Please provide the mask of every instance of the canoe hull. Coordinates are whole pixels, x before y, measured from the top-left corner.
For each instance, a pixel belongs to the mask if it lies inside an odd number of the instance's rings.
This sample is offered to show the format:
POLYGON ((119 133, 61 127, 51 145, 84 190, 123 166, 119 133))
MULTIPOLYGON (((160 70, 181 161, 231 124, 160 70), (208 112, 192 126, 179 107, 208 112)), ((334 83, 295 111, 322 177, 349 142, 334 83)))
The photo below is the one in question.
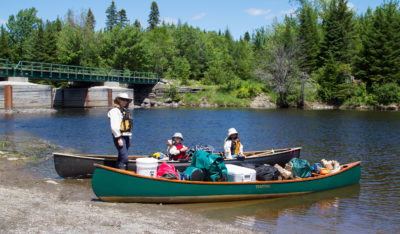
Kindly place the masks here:
POLYGON ((92 181, 92 187, 94 192, 101 200, 109 202, 130 202, 153 203, 186 203, 209 202, 232 201, 258 199, 302 194, 337 188, 357 183, 359 182, 361 173, 360 162, 356 162, 348 165, 338 173, 299 180, 283 181, 264 181, 242 183, 228 182, 202 182, 180 181, 158 179, 137 175, 132 172, 99 166, 96 169, 92 181))
MULTIPOLYGON (((91 178, 95 169, 94 164, 98 164, 113 167, 115 167, 117 156, 86 155, 75 155, 71 154, 53 153, 55 169, 59 176, 63 178, 91 178)), ((244 161, 234 160, 226 160, 226 164, 235 164, 237 165, 242 163, 265 164, 279 164, 283 166, 293 158, 296 157, 300 157, 300 152, 301 148, 292 148, 283 150, 282 153, 277 153, 263 157, 257 157, 249 158, 244 161)), ((177 162, 167 162, 175 166, 176 170, 183 171, 190 165, 190 162, 185 163, 177 162)), ((136 162, 134 159, 130 159, 127 165, 127 169, 131 171, 136 171, 136 162)), ((134 158, 134 155, 129 157, 134 158)), ((143 156, 136 156, 137 157, 145 157, 143 156)), ((163 162, 159 162, 160 165, 163 162)))

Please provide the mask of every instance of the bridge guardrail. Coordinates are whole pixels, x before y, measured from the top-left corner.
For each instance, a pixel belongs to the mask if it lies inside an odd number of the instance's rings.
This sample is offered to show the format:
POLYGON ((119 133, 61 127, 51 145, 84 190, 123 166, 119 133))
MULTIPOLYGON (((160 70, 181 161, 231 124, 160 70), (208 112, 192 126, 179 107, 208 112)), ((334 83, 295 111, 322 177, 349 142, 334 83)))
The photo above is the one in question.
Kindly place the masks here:
POLYGON ((40 79, 59 80, 93 82, 101 82, 112 81, 124 83, 151 84, 158 83, 159 77, 157 73, 132 71, 126 70, 117 70, 113 69, 109 71, 105 69, 101 68, 79 66, 59 64, 55 64, 42 62, 26 61, 20 61, 17 65, 12 64, 6 59, 0 59, 0 76, 8 77, 9 76, 15 76, 28 77, 32 79, 40 79))
POLYGON ((79 66, 46 63, 38 62, 24 61, 20 61, 15 67, 16 72, 23 76, 28 76, 31 78, 35 78, 40 79, 45 77, 51 80, 55 80, 88 81, 105 81, 107 78, 107 72, 105 69, 79 66))

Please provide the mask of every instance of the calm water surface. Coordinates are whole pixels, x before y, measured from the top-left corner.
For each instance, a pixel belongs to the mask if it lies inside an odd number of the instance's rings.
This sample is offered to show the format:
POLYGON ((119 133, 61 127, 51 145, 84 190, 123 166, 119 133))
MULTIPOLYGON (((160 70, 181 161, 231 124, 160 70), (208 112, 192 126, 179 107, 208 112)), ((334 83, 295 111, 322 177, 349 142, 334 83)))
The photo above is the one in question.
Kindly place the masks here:
MULTIPOLYGON (((187 146, 198 144, 212 144, 217 151, 222 151, 223 142, 228 128, 235 127, 239 132, 245 151, 302 146, 301 157, 315 163, 323 158, 337 160, 342 163, 362 160, 362 175, 360 184, 333 190, 300 196, 265 200, 238 202, 203 204, 176 205, 177 208, 189 210, 200 213, 208 217, 222 220, 254 230, 269 232, 327 232, 400 233, 400 112, 386 112, 275 110, 225 109, 182 109, 180 110, 135 110, 133 114, 134 120, 134 133, 130 154, 147 154, 159 151, 165 151, 165 143, 176 130, 182 132, 187 146)), ((80 153, 114 154, 115 150, 111 140, 108 120, 105 116, 107 110, 73 110, 60 110, 54 114, 0 116, 0 135, 23 136, 32 135, 80 153)), ((36 170, 40 171, 43 176, 57 178, 52 162, 48 161, 37 166, 36 170)))

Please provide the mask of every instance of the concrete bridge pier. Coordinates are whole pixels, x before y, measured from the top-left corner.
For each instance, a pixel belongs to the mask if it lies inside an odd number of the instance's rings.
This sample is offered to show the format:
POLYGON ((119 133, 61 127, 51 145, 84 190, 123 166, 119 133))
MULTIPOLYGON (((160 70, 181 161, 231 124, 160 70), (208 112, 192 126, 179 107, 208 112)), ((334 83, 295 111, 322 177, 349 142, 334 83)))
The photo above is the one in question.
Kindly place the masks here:
MULTIPOLYGON (((54 102, 54 108, 100 108, 109 107, 109 108, 113 106, 113 101, 118 94, 124 92, 128 93, 130 96, 134 97, 134 92, 132 88, 128 88, 120 87, 119 82, 104 82, 104 84, 99 83, 103 86, 98 86, 98 83, 80 82, 75 82, 69 87, 65 88, 61 88, 55 89, 54 102)), ((133 104, 131 107, 133 108, 133 104)))
POLYGON ((2 78, 2 81, 0 81, 0 109, 43 109, 52 108, 53 104, 53 88, 49 85, 43 85, 31 83, 28 82, 28 78, 22 77, 9 77, 7 78, 2 78))

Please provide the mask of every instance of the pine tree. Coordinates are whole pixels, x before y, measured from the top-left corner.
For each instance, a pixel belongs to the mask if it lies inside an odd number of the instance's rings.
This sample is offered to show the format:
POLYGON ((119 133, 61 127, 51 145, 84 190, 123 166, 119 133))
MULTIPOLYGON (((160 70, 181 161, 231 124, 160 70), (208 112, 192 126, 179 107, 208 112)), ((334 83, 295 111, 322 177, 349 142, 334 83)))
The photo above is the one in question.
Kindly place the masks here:
POLYGON ((8 36, 8 34, 3 25, 1 26, 0 37, 0 58, 7 59, 9 59, 11 55, 10 46, 8 36))
POLYGON ((361 78, 367 83, 367 87, 370 91, 373 86, 377 87, 389 83, 396 82, 400 85, 400 44, 400 11, 398 8, 398 3, 390 1, 376 8, 375 12, 373 14, 369 11, 361 18, 362 22, 362 33, 361 31, 362 49, 357 60, 357 77, 361 78))
POLYGON ((57 18, 54 22, 47 21, 45 26, 44 35, 44 46, 45 60, 43 61, 50 63, 57 63, 57 38, 58 34, 61 30, 61 23, 60 19, 57 18))
POLYGON ((148 21, 149 25, 149 29, 152 30, 160 23, 160 19, 159 18, 160 16, 158 6, 156 2, 154 0, 151 5, 149 17, 148 21))
POLYGON ((121 9, 118 13, 118 24, 121 28, 125 28, 129 23, 129 20, 127 18, 126 11, 123 9, 121 9))
POLYGON ((348 9, 347 5, 348 1, 346 0, 331 0, 325 17, 322 24, 323 29, 324 33, 324 38, 321 47, 321 54, 323 59, 326 60, 330 59, 331 54, 337 62, 339 61, 343 63, 351 63, 353 57, 354 48, 352 48, 355 36, 355 27, 353 17, 353 12, 348 9))
POLYGON ((96 23, 94 16, 90 8, 89 9, 87 13, 85 25, 88 30, 93 31, 95 27, 95 23, 96 23))
POLYGON ((353 16, 353 12, 348 9, 346 0, 331 0, 327 9, 324 15, 322 26, 324 35, 322 44, 321 45, 321 54, 322 60, 320 65, 322 65, 322 77, 318 78, 319 88, 318 92, 321 99, 325 101, 337 105, 341 105, 344 100, 343 90, 347 88, 345 81, 351 74, 351 66, 354 62, 355 52, 354 46, 355 38, 355 26, 353 16))
POLYGON ((43 23, 40 23, 38 27, 38 29, 35 36, 33 38, 33 46, 34 46, 32 51, 33 51, 32 57, 29 59, 32 60, 40 62, 44 62, 46 59, 46 54, 44 53, 45 43, 44 32, 43 23))
POLYGON ((302 70, 309 74, 317 69, 317 66, 320 52, 319 48, 320 40, 320 36, 318 30, 318 14, 317 10, 313 9, 310 3, 304 2, 298 16, 300 21, 298 36, 300 44, 300 49, 299 53, 300 57, 299 65, 302 70))
POLYGON ((247 31, 244 35, 244 40, 248 42, 250 41, 250 35, 247 31))
POLYGON ((115 3, 113 0, 111 4, 107 9, 106 12, 107 21, 106 19, 106 28, 109 32, 110 31, 118 24, 118 15, 115 3))
POLYGON ((134 27, 138 29, 141 29, 141 25, 139 20, 137 18, 134 23, 134 27))

